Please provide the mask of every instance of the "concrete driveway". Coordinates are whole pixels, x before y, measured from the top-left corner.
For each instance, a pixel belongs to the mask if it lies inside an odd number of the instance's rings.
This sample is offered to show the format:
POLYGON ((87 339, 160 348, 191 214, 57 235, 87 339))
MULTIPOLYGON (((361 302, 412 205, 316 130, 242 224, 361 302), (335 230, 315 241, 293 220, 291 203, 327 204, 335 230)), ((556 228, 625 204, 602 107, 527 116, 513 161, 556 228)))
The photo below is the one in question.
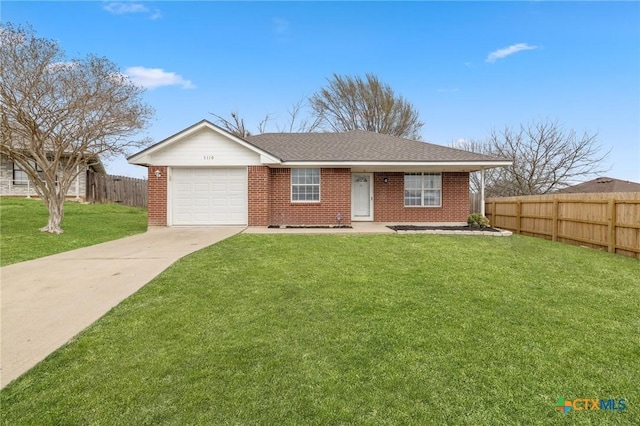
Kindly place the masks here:
POLYGON ((0 331, 0 389, 10 382, 31 368, 130 295, 134 293, 181 257, 241 232, 245 227, 213 227, 209 228, 159 228, 134 236, 0 268, 1 314, 0 331))

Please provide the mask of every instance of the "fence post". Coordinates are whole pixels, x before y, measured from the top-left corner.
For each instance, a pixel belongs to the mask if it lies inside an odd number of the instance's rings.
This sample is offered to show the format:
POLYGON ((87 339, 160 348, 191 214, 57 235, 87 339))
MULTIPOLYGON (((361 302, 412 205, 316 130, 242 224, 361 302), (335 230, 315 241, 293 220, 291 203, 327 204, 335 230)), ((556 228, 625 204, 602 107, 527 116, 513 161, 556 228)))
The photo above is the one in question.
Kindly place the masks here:
POLYGON ((558 235, 558 222, 559 213, 558 211, 559 207, 559 203, 557 199, 553 199, 552 224, 552 241, 557 241, 558 235))
POLYGON ((521 224, 521 202, 519 199, 516 203, 516 230, 515 228, 516 233, 520 234, 521 224))
POLYGON ((494 200, 491 204, 491 212, 492 218, 490 223, 492 226, 496 226, 496 203, 494 200))
POLYGON ((608 252, 612 253, 616 253, 616 206, 615 199, 609 199, 608 208, 608 216, 607 220, 608 224, 608 252))

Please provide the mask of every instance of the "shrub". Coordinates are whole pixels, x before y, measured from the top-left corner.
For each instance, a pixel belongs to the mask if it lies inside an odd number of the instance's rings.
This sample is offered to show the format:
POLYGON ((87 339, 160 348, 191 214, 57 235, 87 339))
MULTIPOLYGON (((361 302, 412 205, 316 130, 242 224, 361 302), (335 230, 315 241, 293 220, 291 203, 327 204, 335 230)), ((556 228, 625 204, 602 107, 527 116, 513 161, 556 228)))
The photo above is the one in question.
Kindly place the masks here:
POLYGON ((473 213, 468 216, 467 222, 470 227, 475 228, 486 228, 490 226, 489 220, 486 217, 479 213, 473 213))

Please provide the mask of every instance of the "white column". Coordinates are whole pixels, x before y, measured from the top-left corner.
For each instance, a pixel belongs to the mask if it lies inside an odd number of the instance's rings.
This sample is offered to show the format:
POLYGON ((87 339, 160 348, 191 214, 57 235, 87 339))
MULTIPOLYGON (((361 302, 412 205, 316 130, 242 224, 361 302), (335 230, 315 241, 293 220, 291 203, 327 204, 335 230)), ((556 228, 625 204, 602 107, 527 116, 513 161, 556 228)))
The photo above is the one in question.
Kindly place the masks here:
POLYGON ((77 175, 76 178, 76 182, 75 189, 76 195, 75 199, 78 200, 80 199, 80 194, 79 196, 80 190, 80 182, 79 169, 79 165, 76 166, 76 171, 77 175))
POLYGON ((31 193, 30 182, 30 177, 27 176, 27 194, 26 198, 31 198, 30 191, 31 193))
POLYGON ((483 167, 481 170, 481 207, 480 212, 484 217, 485 215, 485 170, 483 167))

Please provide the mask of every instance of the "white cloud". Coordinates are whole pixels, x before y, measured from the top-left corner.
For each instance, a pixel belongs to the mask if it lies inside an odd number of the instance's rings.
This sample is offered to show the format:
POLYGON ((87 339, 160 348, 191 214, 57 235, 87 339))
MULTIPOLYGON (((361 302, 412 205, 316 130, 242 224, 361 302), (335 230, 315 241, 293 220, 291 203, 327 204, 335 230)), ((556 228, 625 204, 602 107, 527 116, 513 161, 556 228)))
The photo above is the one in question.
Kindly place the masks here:
POLYGON ((144 5, 139 3, 112 2, 105 5, 104 9, 111 13, 116 14, 141 13, 146 13, 150 10, 144 5))
POLYGON ((105 10, 113 14, 119 15, 137 13, 150 14, 149 18, 153 20, 160 18, 161 16, 159 9, 154 8, 150 8, 145 5, 141 3, 127 2, 110 2, 102 6, 105 10))
POLYGON ((518 43, 520 44, 515 44, 508 47, 496 50, 490 53, 486 59, 486 62, 495 62, 497 59, 501 59, 513 54, 517 53, 521 51, 538 49, 540 46, 532 46, 525 43, 518 43))
POLYGON ((125 73, 131 80, 135 84, 144 88, 153 89, 164 86, 179 86, 184 89, 191 89, 195 87, 190 80, 186 80, 180 75, 173 72, 167 72, 160 68, 147 68, 139 66, 135 67, 131 67, 126 69, 125 73))

